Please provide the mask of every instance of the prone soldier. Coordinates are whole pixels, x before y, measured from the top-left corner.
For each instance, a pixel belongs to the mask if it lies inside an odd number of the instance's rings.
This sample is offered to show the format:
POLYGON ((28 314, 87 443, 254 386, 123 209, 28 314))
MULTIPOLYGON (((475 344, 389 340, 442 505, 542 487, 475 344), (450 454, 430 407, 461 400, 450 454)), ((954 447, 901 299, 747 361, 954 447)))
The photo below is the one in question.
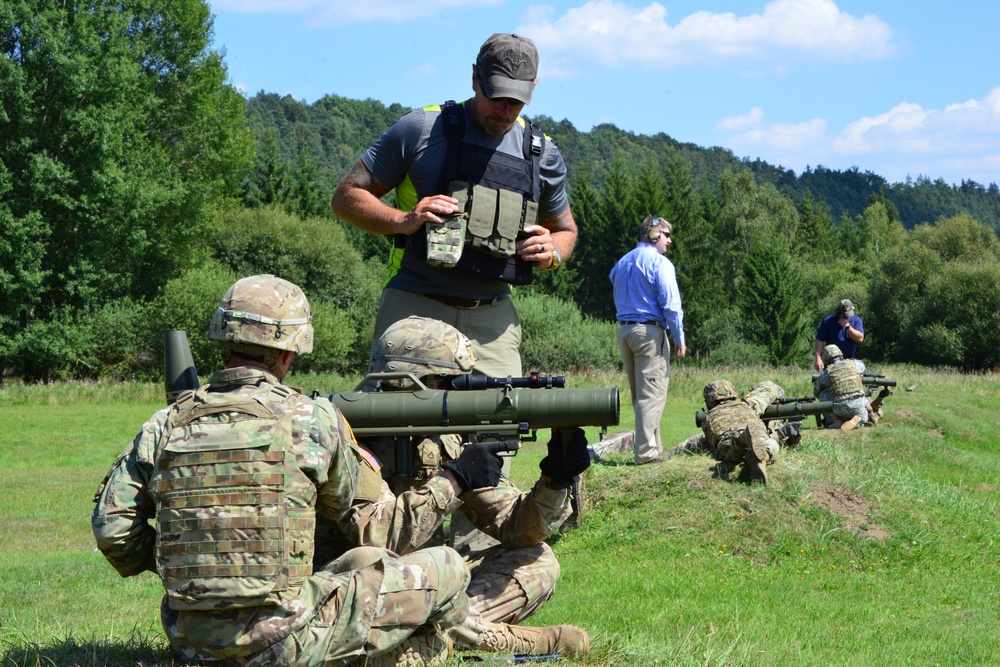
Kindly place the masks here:
POLYGON ((768 381, 757 383, 741 400, 734 386, 728 380, 717 380, 706 385, 703 391, 707 414, 700 413, 696 419, 703 431, 677 446, 672 453, 690 452, 700 449, 708 450, 718 461, 734 463, 744 462, 752 479, 767 484, 767 465, 775 463, 782 444, 792 447, 801 441, 801 423, 797 421, 786 424, 776 420, 763 421, 761 417, 767 408, 785 395, 783 389, 775 383, 768 381))

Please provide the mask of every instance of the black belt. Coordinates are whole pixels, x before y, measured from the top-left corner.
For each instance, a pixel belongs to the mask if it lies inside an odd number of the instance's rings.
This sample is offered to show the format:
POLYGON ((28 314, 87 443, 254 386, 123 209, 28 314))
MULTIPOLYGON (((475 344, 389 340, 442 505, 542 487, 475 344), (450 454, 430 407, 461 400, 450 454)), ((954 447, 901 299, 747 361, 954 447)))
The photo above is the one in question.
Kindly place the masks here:
POLYGON ((624 325, 635 325, 639 324, 646 325, 655 325, 659 326, 659 323, 656 321, 619 321, 619 324, 624 325))
POLYGON ((502 294, 494 298, 484 299, 475 299, 438 294, 423 293, 420 295, 428 298, 453 307, 465 309, 473 309, 485 305, 494 305, 509 298, 509 293, 502 294))

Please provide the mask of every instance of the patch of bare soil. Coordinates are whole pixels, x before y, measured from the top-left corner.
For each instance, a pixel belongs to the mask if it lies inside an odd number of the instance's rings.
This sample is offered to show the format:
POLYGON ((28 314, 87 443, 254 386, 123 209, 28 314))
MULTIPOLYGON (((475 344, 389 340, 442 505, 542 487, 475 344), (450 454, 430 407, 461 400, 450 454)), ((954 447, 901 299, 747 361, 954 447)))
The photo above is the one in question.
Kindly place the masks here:
POLYGON ((871 508, 868 502, 850 490, 842 487, 826 484, 816 485, 811 489, 813 497, 819 506, 832 514, 840 516, 843 520, 843 529, 857 533, 860 537, 884 542, 890 535, 888 531, 870 520, 869 515, 871 508))
POLYGON ((922 426, 926 424, 926 420, 918 413, 912 410, 902 408, 904 409, 896 409, 892 410, 893 418, 900 422, 913 422, 918 426, 922 426))

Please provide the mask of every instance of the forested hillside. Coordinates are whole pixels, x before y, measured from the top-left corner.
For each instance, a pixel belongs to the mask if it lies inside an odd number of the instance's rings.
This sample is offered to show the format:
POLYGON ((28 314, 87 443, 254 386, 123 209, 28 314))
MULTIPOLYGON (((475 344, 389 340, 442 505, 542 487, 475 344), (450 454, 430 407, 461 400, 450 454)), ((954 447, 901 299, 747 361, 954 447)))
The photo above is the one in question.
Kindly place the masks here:
MULTIPOLYGON (((985 185, 966 180, 956 187, 917 173, 903 183, 889 183, 884 177, 857 167, 842 171, 816 166, 799 173, 755 159, 739 159, 727 149, 678 142, 663 132, 652 136, 633 134, 610 124, 599 125, 588 132, 580 131, 567 120, 558 121, 546 116, 533 117, 561 149, 571 175, 579 175, 584 168, 590 185, 599 189, 617 154, 637 165, 651 161, 664 172, 672 156, 677 154, 687 163, 694 187, 700 192, 716 186, 725 171, 751 170, 759 183, 769 183, 797 203, 809 198, 835 221, 862 214, 873 194, 881 194, 894 205, 905 228, 909 229, 923 222, 933 222, 941 217, 968 213, 990 228, 1000 231, 1000 187, 995 183, 985 185)), ((275 151, 292 171, 311 159, 326 186, 336 182, 371 142, 406 110, 396 103, 388 107, 375 100, 358 101, 330 95, 310 105, 262 91, 249 100, 249 112, 261 152, 275 151)))
MULTIPOLYGON (((223 54, 212 49, 212 15, 205 0, 62 3, 26 0, 0 4, 0 380, 46 381, 64 377, 157 378, 162 371, 163 332, 186 329, 199 369, 212 369, 220 360, 218 349, 202 336, 223 292, 240 276, 272 272, 300 284, 310 296, 316 328, 315 352, 295 362, 300 371, 357 371, 365 368, 388 242, 330 217, 331 191, 366 147, 406 109, 329 95, 310 105, 262 91, 248 100, 229 86, 223 54)), ((792 363, 808 366, 815 324, 842 298, 853 299, 866 323, 865 358, 985 370, 1000 367, 995 331, 1000 330, 1000 199, 996 184, 963 183, 956 187, 924 178, 893 185, 871 172, 810 169, 801 175, 757 161, 739 159, 726 150, 678 143, 665 134, 643 137, 606 124, 581 133, 568 120, 536 119, 560 147, 569 166, 571 204, 580 232, 576 250, 560 268, 513 292, 525 325, 524 366, 559 371, 617 366, 609 269, 633 245, 640 220, 652 211, 675 223, 672 250, 683 298, 690 363, 792 363)))

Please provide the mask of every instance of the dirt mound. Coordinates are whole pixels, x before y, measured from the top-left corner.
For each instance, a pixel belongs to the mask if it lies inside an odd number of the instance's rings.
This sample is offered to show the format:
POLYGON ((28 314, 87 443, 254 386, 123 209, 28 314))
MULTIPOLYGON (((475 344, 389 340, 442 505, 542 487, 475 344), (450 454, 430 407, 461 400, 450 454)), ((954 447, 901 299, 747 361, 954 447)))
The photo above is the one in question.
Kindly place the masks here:
POLYGON ((890 535, 888 531, 872 521, 869 517, 871 507, 869 503, 849 489, 829 484, 823 484, 811 488, 812 495, 819 506, 832 514, 839 516, 843 519, 843 529, 849 531, 857 533, 860 537, 884 542, 890 535))

